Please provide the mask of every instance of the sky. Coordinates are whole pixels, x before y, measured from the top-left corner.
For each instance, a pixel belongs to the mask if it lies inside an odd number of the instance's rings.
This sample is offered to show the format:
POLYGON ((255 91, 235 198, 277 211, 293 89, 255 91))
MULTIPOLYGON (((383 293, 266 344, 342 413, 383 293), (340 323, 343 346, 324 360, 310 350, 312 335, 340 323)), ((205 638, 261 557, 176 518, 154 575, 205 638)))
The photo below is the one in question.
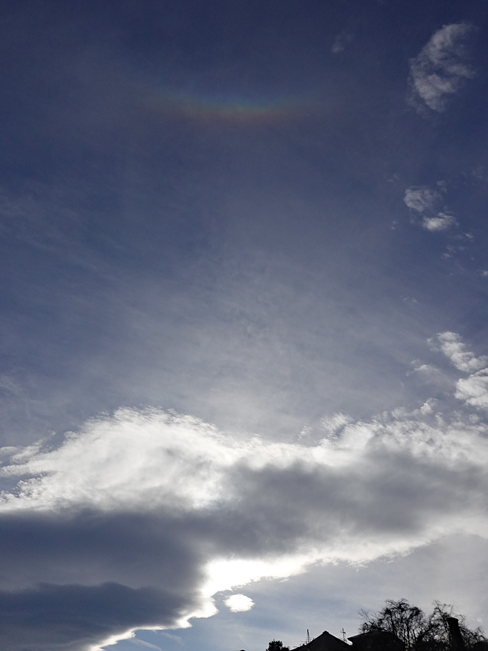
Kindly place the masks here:
POLYGON ((435 599, 455 606, 471 626, 488 627, 488 244, 487 197, 488 14, 485 0, 144 0, 5 1, 0 4, 0 600, 0 647, 9 651, 239 651, 264 651, 272 638, 294 647, 326 630, 339 637, 357 634, 362 609, 379 610, 386 599, 405 599, 429 612, 435 599))

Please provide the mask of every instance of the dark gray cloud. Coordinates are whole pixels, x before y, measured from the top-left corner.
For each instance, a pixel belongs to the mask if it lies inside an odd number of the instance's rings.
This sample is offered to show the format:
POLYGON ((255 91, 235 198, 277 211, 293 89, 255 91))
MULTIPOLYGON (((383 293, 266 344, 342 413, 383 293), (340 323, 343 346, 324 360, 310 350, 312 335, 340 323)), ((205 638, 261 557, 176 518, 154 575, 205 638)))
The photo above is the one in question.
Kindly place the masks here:
MULTIPOLYGON (((196 419, 154 410, 124 410, 113 416, 90 421, 79 434, 71 434, 61 446, 54 447, 47 442, 26 448, 4 448, 4 478, 22 477, 14 491, 3 491, 0 520, 0 553, 3 560, 2 599, 10 604, 6 610, 23 629, 16 638, 14 623, 5 630, 6 640, 13 650, 31 648, 38 626, 43 626, 43 637, 33 648, 84 649, 137 628, 182 626, 189 617, 214 613, 212 595, 263 576, 288 576, 317 561, 365 562, 396 553, 403 553, 458 531, 488 537, 488 514, 483 499, 488 489, 486 424, 467 413, 441 414, 432 400, 427 407, 410 412, 401 409, 368 421, 355 421, 342 415, 317 444, 281 443, 258 439, 233 438, 196 419), (32 605, 32 621, 25 614, 32 605)), ((451 359, 475 359, 452 332, 438 335, 451 359)))
POLYGON ((10 651, 23 651, 27 649, 45 650, 90 651, 102 640, 125 633, 128 628, 148 627, 152 625, 172 624, 177 616, 179 607, 188 606, 183 599, 178 600, 174 594, 152 588, 133 589, 116 583, 105 583, 94 586, 63 584, 65 585, 39 584, 36 588, 13 592, 0 591, 0 642, 3 648, 10 651))

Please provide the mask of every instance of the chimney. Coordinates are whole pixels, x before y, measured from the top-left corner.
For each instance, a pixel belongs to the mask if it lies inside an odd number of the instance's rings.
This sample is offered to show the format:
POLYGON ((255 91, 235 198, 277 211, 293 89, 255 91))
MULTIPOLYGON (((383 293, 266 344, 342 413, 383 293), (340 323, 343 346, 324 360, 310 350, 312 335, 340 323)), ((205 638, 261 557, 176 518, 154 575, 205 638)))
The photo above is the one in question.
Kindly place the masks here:
POLYGON ((464 641, 462 637, 459 625, 458 619, 454 617, 448 617, 447 621, 449 628, 451 640, 451 651, 464 651, 465 649, 464 641))

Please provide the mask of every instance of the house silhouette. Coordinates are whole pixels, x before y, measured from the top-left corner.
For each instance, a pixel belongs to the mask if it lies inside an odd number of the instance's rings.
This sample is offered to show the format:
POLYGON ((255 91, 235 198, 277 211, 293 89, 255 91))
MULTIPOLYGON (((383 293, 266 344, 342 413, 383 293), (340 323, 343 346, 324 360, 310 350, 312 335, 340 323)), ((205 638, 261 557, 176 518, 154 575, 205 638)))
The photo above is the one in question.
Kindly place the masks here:
POLYGON ((337 638, 325 630, 321 635, 307 643, 296 648, 292 651, 405 651, 405 645, 398 637, 391 633, 383 631, 373 631, 356 635, 348 638, 351 644, 337 638))

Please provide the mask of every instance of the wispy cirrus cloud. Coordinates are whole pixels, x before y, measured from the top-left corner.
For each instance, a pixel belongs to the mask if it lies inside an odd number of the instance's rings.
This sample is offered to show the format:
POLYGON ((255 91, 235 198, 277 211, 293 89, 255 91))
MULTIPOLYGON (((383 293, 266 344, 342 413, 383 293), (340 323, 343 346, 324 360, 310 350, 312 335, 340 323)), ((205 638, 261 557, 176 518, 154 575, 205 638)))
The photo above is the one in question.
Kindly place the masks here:
POLYGON ((336 55, 341 53, 345 50, 347 45, 353 40, 353 35, 345 31, 343 31, 337 35, 332 46, 331 50, 332 54, 336 55))
POLYGON ((437 112, 443 112, 447 107, 448 98, 460 90, 467 79, 471 79, 475 76, 475 72, 466 61, 468 53, 468 42, 475 30, 473 26, 462 22, 444 26, 435 33, 417 56, 410 61, 410 76, 411 96, 410 101, 421 110, 426 106, 430 109, 437 112))

